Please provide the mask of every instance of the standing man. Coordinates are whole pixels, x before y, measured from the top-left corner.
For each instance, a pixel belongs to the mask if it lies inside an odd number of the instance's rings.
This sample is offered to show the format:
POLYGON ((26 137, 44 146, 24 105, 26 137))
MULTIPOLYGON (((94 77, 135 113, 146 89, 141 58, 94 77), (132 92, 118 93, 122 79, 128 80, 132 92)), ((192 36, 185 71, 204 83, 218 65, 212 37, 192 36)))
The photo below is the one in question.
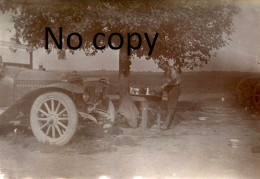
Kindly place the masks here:
POLYGON ((169 65, 168 61, 164 60, 162 60, 158 63, 158 67, 164 70, 164 82, 157 91, 157 92, 164 93, 162 92, 167 92, 168 99, 167 104, 167 117, 165 122, 161 127, 161 129, 165 130, 169 128, 174 115, 177 104, 180 94, 181 90, 180 83, 181 80, 180 79, 179 71, 174 67, 169 65))
POLYGON ((4 76, 5 68, 4 64, 2 60, 2 56, 0 54, 0 78, 4 76))

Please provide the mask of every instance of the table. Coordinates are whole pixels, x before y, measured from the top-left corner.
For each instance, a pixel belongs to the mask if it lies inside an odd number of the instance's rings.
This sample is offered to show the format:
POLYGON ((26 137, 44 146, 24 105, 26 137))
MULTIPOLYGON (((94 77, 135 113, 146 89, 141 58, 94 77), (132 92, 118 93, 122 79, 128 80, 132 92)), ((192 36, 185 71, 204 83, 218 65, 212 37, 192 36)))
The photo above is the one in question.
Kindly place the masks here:
MULTIPOLYGON (((142 117, 141 124, 138 126, 144 129, 147 129, 148 112, 149 108, 149 102, 152 101, 161 101, 161 96, 142 95, 130 95, 132 100, 135 102, 140 102, 141 106, 141 119, 142 117)), ((112 100, 119 100, 119 95, 108 95, 108 97, 112 100)))
POLYGON ((148 114, 149 102, 147 98, 143 96, 131 96, 131 99, 135 102, 140 102, 141 106, 141 110, 142 116, 141 116, 142 118, 141 123, 139 127, 144 128, 142 129, 146 129, 147 127, 147 120, 148 114))

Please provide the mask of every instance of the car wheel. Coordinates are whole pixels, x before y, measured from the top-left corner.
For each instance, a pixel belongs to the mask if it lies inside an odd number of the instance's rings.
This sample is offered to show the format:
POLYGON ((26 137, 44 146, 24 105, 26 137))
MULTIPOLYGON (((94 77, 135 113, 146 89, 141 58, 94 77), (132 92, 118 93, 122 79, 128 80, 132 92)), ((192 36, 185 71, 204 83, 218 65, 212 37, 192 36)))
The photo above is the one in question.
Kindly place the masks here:
POLYGON ((256 77, 248 77, 243 79, 237 84, 236 89, 236 96, 237 100, 240 104, 245 105, 250 108, 254 106, 253 101, 253 94, 254 88, 258 82, 260 80, 256 77))
POLYGON ((76 107, 74 103, 70 97, 63 93, 59 92, 48 92, 50 93, 45 93, 37 97, 32 106, 31 110, 30 119, 30 123, 32 131, 34 135, 39 142, 46 143, 53 145, 61 146, 67 144, 76 132, 78 123, 78 115, 76 107))
POLYGON ((260 111, 260 83, 258 83, 255 88, 254 90, 253 99, 254 104, 256 109, 259 111, 260 111))

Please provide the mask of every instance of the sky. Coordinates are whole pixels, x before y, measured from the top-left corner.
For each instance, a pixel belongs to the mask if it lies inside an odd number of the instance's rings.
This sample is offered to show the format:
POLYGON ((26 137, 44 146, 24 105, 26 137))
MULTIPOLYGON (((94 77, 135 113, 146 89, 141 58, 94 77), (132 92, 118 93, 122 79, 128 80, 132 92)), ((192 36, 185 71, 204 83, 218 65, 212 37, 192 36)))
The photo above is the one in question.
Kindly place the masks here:
POLYGON ((260 71, 260 0, 251 1, 249 0, 247 1, 241 1, 238 5, 240 11, 234 18, 234 22, 235 32, 231 35, 232 42, 227 46, 220 50, 216 59, 212 59, 210 64, 206 67, 209 69, 233 70, 242 71, 260 71))
MULTIPOLYGON (((260 72, 260 0, 242 0, 238 2, 238 7, 240 8, 240 12, 235 16, 233 21, 235 30, 231 37, 232 41, 228 45, 217 52, 217 57, 212 58, 209 64, 200 69, 195 70, 218 70, 227 71, 260 72)), ((100 69, 111 70, 118 70, 119 66, 119 51, 111 50, 107 50, 103 53, 99 53, 93 57, 88 57, 82 52, 77 52, 73 55, 67 52, 67 60, 58 60, 56 53, 47 54, 44 49, 34 51, 33 55, 34 63, 34 68, 37 68, 39 64, 43 64, 47 70, 71 70, 75 69, 81 71, 102 70, 100 69)), ((0 41, 10 41, 12 34, 7 30, 10 29, 14 30, 9 14, 0 14, 0 41)), ((131 71, 160 71, 152 60, 148 61, 144 59, 135 58, 132 60, 131 71)), ((29 55, 22 51, 16 54, 14 60, 29 59, 29 55)), ((10 55, 7 53, 8 49, 0 46, 0 52, 3 57, 6 56, 7 60, 10 55)))

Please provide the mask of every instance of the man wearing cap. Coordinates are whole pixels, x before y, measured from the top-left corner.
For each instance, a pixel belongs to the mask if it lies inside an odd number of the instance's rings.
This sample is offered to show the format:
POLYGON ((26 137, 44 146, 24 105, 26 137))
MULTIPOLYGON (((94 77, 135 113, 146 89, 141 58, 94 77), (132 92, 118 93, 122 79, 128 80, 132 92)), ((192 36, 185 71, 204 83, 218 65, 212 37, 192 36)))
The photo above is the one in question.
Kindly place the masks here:
POLYGON ((162 129, 167 129, 169 128, 174 115, 177 104, 180 94, 181 90, 180 83, 181 82, 179 73, 181 72, 174 67, 169 65, 168 61, 164 60, 162 60, 158 63, 158 67, 164 70, 164 80, 163 78, 164 83, 160 86, 158 90, 155 90, 160 93, 166 92, 168 97, 167 104, 166 103, 167 112, 167 116, 166 120, 162 126, 159 127, 162 129))

